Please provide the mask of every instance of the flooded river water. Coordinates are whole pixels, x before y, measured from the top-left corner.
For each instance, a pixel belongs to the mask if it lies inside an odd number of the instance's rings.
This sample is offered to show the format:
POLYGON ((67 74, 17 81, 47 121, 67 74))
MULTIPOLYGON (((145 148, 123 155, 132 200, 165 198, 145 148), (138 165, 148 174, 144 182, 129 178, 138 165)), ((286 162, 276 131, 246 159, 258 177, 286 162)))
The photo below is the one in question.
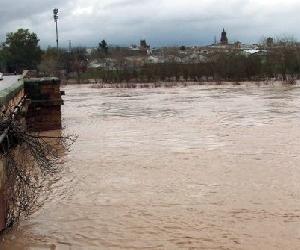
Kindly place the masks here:
POLYGON ((77 134, 79 138, 71 151, 66 153, 62 179, 53 188, 51 197, 39 211, 4 236, 0 245, 0 250, 37 249, 225 249, 300 249, 300 87, 266 86, 197 86, 184 88, 156 89, 96 89, 89 86, 67 86, 63 113, 65 127, 64 132, 77 134))

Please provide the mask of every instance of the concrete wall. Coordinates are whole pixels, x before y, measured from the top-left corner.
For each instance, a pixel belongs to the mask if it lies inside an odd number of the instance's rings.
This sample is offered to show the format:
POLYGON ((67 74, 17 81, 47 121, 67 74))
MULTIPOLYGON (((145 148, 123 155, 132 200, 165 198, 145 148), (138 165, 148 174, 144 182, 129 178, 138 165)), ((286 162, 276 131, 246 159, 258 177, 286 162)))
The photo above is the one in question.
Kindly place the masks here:
MULTIPOLYGON (((23 80, 21 79, 14 78, 10 80, 6 80, 9 82, 1 84, 0 83, 1 88, 0 89, 0 107, 1 109, 6 106, 8 106, 12 99, 14 99, 17 95, 21 94, 20 93, 23 89, 23 80), (17 82, 12 82, 15 81, 17 82)), ((3 81, 5 81, 4 79, 3 81)))

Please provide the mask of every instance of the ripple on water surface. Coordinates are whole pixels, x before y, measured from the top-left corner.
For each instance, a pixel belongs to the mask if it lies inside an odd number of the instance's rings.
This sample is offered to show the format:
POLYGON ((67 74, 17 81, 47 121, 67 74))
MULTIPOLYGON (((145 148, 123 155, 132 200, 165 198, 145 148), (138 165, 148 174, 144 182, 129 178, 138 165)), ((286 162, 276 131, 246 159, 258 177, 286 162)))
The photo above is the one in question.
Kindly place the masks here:
POLYGON ((97 89, 86 86, 64 86, 66 94, 63 114, 65 133, 77 133, 80 137, 71 151, 66 153, 64 166, 66 170, 51 192, 51 196, 43 208, 19 226, 6 234, 0 245, 2 249, 104 249, 300 249, 300 187, 299 183, 300 173, 299 165, 300 151, 300 91, 298 87, 258 86, 200 86, 184 88, 156 89, 97 89))

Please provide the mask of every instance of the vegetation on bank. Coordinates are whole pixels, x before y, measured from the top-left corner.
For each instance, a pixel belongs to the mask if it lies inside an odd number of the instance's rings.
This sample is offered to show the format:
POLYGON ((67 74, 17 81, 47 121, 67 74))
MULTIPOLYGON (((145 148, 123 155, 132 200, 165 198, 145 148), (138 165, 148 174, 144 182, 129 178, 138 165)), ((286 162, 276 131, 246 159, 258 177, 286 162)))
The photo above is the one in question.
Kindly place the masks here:
POLYGON ((230 50, 217 50, 213 53, 208 54, 206 59, 201 62, 195 63, 180 63, 176 62, 156 63, 129 64, 124 62, 124 55, 119 58, 113 58, 116 62, 115 67, 90 68, 89 63, 93 60, 98 58, 103 59, 109 59, 112 55, 105 40, 99 43, 98 49, 94 51, 91 55, 87 55, 85 48, 74 48, 69 51, 62 49, 49 48, 45 51, 41 50, 38 44, 39 40, 36 34, 24 29, 20 29, 14 33, 7 34, 7 38, 0 51, 0 66, 2 71, 7 72, 22 72, 23 69, 35 69, 43 76, 57 76, 66 79, 73 79, 79 82, 86 82, 90 79, 94 79, 95 82, 112 83, 135 83, 139 82, 143 83, 156 82, 192 82, 213 81, 218 82, 229 81, 233 82, 246 81, 260 81, 270 79, 274 79, 291 82, 292 83, 300 77, 300 48, 299 44, 292 40, 278 40, 273 46, 254 54, 247 55, 241 50, 234 49, 230 50))
POLYGON ((90 69, 80 74, 81 80, 96 79, 106 83, 129 82, 155 82, 159 81, 166 82, 191 82, 214 81, 218 82, 225 81, 263 81, 269 79, 288 81, 297 80, 300 76, 300 47, 294 46, 282 47, 274 48, 263 54, 255 54, 248 56, 236 51, 228 52, 219 52, 212 55, 206 62, 198 63, 172 63, 146 64, 140 67, 134 68, 125 67, 121 69, 114 70, 100 69, 90 69))
POLYGON ((35 69, 41 61, 42 50, 40 48, 38 44, 39 40, 36 34, 31 32, 27 29, 19 29, 18 31, 9 33, 6 36, 6 41, 2 45, 0 52, 0 71, 15 73, 13 72, 21 72, 25 69, 35 69))
POLYGON ((56 50, 56 48, 49 48, 45 51, 41 50, 38 37, 35 33, 31 32, 27 29, 19 29, 15 32, 8 33, 5 40, 0 47, 0 72, 9 73, 21 73, 25 70, 37 70, 41 75, 54 76, 58 76, 59 72, 63 70, 69 73, 73 72, 78 75, 83 72, 84 72, 87 65, 87 59, 84 48, 75 48, 70 52, 63 49, 56 50))

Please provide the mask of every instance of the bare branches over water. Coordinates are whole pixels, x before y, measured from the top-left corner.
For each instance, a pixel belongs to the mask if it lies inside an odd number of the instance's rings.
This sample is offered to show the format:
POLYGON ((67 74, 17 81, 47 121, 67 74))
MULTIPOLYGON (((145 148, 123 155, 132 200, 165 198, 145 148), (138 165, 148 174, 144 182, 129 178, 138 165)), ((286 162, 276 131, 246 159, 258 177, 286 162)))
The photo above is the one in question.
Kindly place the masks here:
POLYGON ((40 195, 49 191, 50 185, 59 179, 59 174, 61 170, 62 157, 64 152, 69 149, 71 145, 75 142, 76 136, 69 135, 67 136, 48 136, 44 134, 32 133, 27 132, 19 121, 3 120, 0 124, 0 128, 4 128, 9 123, 8 137, 10 142, 10 147, 8 150, 4 149, 6 161, 6 193, 8 213, 7 216, 7 227, 11 226, 19 220, 21 216, 27 216, 38 209, 42 205, 44 200, 47 199, 47 194, 40 195))

